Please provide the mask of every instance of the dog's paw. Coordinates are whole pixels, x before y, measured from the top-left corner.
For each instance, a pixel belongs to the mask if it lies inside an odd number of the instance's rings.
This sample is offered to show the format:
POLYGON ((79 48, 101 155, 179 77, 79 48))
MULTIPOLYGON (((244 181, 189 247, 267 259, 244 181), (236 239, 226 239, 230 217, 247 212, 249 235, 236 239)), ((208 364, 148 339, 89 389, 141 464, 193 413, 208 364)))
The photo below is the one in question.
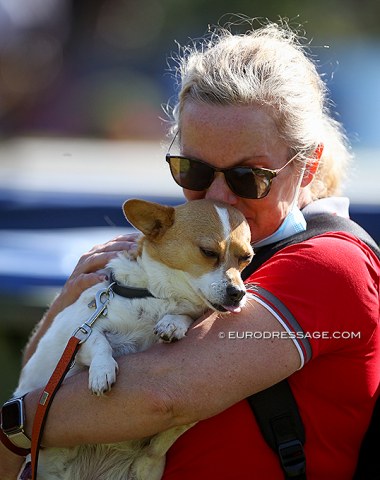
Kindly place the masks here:
POLYGON ((118 365, 116 361, 112 358, 112 363, 111 361, 107 364, 99 365, 101 364, 91 364, 89 371, 89 388, 93 393, 97 395, 101 395, 111 390, 112 385, 115 383, 118 371, 118 365))
POLYGON ((183 316, 177 315, 165 315, 156 325, 154 332, 162 341, 167 343, 177 341, 185 337, 187 331, 192 320, 188 317, 184 315, 183 316))

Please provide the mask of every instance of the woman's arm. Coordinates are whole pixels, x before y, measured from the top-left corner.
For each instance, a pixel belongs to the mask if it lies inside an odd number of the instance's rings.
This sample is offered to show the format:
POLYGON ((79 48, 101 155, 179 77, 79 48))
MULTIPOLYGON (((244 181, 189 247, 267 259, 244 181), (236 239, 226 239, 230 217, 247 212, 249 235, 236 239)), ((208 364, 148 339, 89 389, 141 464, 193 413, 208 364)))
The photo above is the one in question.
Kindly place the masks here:
POLYGON ((1 480, 16 480, 18 474, 24 461, 24 458, 16 455, 11 452, 0 442, 0 476, 1 480))
MULTIPOLYGON (((146 351, 119 358, 120 371, 117 380, 110 393, 101 397, 95 397, 88 390, 88 372, 83 372, 70 378, 62 385, 51 408, 46 426, 43 444, 47 446, 68 446, 84 443, 105 443, 145 437, 178 425, 190 423, 215 415, 242 399, 277 382, 293 373, 300 365, 300 359, 292 340, 275 337, 270 339, 229 339, 228 331, 240 332, 243 337, 246 332, 260 331, 264 332, 283 331, 279 323, 263 306, 253 301, 239 314, 220 316, 213 314, 205 318, 190 329, 186 338, 173 344, 158 344, 146 351)), ((27 428, 28 433, 40 392, 33 392, 26 397, 28 423, 27 428)))

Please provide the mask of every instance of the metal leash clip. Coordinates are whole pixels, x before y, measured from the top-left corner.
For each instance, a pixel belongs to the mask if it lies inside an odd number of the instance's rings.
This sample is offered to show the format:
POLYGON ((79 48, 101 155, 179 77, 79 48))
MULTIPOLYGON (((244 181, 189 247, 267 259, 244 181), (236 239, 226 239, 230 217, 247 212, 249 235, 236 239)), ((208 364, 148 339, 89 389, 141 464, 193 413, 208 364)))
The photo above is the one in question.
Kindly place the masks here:
POLYGON ((90 318, 74 331, 72 335, 80 339, 80 344, 84 343, 88 339, 91 334, 93 325, 100 316, 107 316, 107 307, 110 301, 114 296, 113 289, 112 291, 113 282, 106 288, 100 289, 96 294, 95 299, 87 305, 90 308, 96 308, 95 312, 90 316, 90 318))

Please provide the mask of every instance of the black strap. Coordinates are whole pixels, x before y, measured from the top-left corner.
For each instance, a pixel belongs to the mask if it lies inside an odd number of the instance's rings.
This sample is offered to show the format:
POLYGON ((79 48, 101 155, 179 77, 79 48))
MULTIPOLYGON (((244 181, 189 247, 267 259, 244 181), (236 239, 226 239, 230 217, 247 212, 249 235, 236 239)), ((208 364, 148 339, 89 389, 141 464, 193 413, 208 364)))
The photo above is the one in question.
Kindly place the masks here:
MULTIPOLYGON (((250 396, 247 400, 256 418, 259 427, 266 442, 279 457, 280 463, 283 470, 285 479, 306 480, 306 459, 303 448, 305 441, 305 434, 303 425, 294 396, 287 380, 283 381, 265 390, 250 396)), ((376 243, 363 228, 351 220, 331 214, 322 214, 313 217, 307 221, 307 230, 273 244, 257 249, 251 263, 243 272, 243 279, 246 279, 274 254, 287 246, 302 242, 323 233, 340 231, 352 234, 367 244, 380 260, 380 250, 376 243)))
POLYGON ((379 451, 378 447, 380 435, 380 397, 378 397, 372 416, 370 424, 362 443, 359 455, 359 459, 353 480, 379 480, 380 476, 380 470, 379 451), (374 459, 378 459, 375 463, 374 459))
POLYGON ((349 219, 326 213, 314 216, 307 220, 307 229, 283 240, 257 249, 251 263, 243 272, 243 279, 247 278, 278 251, 290 245, 302 242, 321 234, 329 232, 336 232, 340 231, 352 234, 367 244, 380 260, 380 250, 376 243, 366 231, 356 223, 349 219))
POLYGON ((247 398, 249 404, 255 416, 262 434, 267 443, 279 457, 280 463, 286 478, 295 478, 301 480, 306 479, 306 460, 303 448, 305 437, 304 427, 294 397, 287 381, 284 380, 263 391, 257 393, 247 398))
POLYGON ((113 283, 112 287, 112 291, 116 294, 125 298, 140 298, 155 297, 149 290, 145 288, 133 287, 121 284, 117 282, 114 276, 113 272, 111 272, 111 283, 113 283))

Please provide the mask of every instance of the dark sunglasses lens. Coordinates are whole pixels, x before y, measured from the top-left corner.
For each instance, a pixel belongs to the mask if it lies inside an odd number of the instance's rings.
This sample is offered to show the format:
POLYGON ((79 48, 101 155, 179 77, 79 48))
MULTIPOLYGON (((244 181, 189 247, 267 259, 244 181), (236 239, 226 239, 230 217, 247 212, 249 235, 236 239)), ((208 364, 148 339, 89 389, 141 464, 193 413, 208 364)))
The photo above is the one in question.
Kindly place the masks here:
POLYGON ((210 185, 214 176, 214 170, 207 165, 201 162, 185 158, 177 157, 170 157, 169 162, 172 175, 177 184, 183 188, 190 190, 201 191, 207 189, 210 185))
POLYGON ((269 193, 271 182, 271 177, 265 172, 259 170, 261 169, 255 169, 240 167, 232 169, 225 173, 226 179, 232 191, 239 196, 251 199, 257 199, 265 197, 269 193))

